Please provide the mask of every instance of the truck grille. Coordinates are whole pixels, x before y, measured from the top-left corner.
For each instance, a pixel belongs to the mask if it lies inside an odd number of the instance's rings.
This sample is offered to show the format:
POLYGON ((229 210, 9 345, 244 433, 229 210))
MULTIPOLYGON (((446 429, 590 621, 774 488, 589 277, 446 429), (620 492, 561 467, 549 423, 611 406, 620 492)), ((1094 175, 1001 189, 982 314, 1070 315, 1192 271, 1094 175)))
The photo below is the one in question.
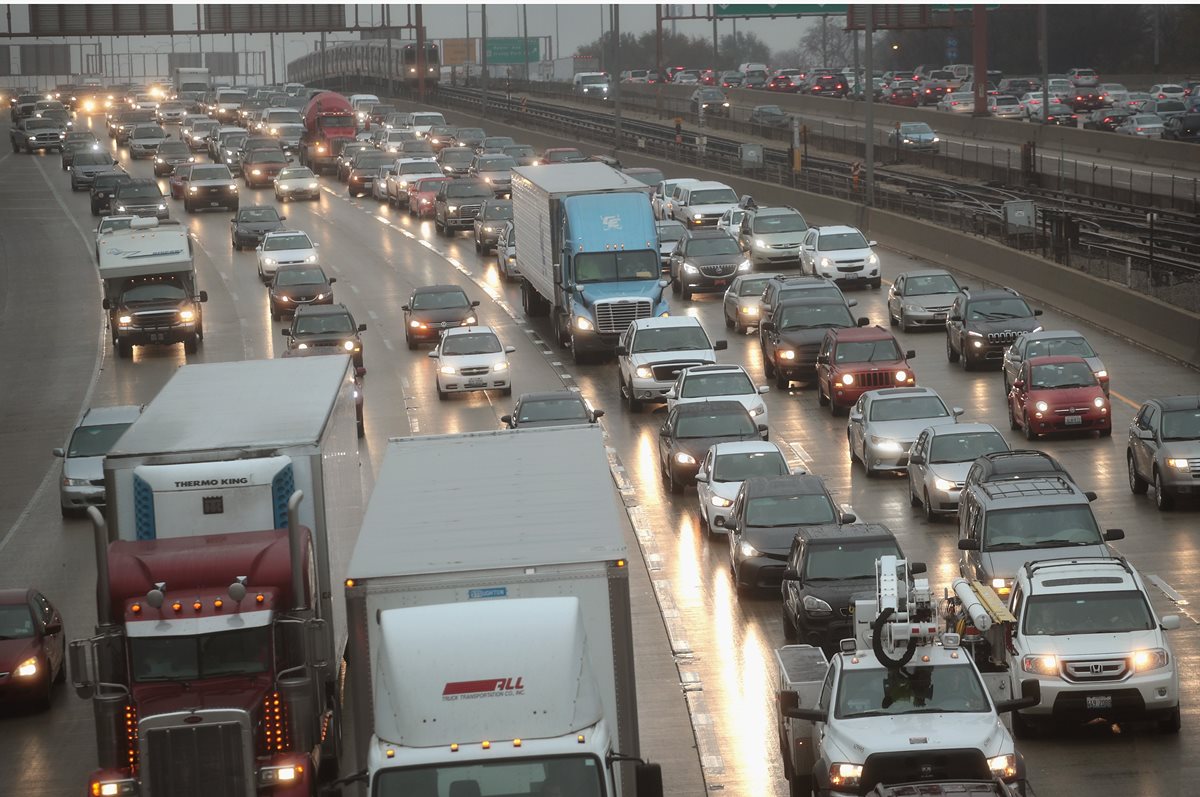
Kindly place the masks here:
POLYGON ((1068 661, 1063 663, 1062 668, 1063 677, 1070 681, 1086 683, 1098 681, 1115 681, 1122 680, 1127 676, 1128 664, 1125 659, 1113 659, 1111 660, 1085 661, 1068 661))
POLYGON ((895 376, 893 371, 873 371, 869 372, 854 373, 854 385, 868 389, 890 387, 895 386, 895 376))
POLYGON ((58 143, 62 140, 60 135, 56 131, 51 133, 39 133, 35 134, 36 143, 42 144, 49 143, 58 143))
POLYGON ((987 342, 990 344, 999 344, 1008 345, 1012 343, 1021 332, 1011 330, 1007 330, 1002 332, 993 332, 987 333, 987 342))
POLYGON ((685 362, 660 363, 652 366, 652 372, 655 380, 661 382, 670 382, 675 380, 683 370, 696 366, 704 365, 705 363, 701 361, 687 361, 685 362))
POLYGON ((163 311, 149 311, 133 314, 131 327, 140 330, 164 330, 174 327, 178 318, 176 310, 165 310, 163 311))
POLYGON ((713 278, 722 278, 731 276, 737 271, 737 264, 727 264, 723 265, 714 265, 700 266, 700 270, 703 275, 713 278))
POLYGON ((143 732, 141 758, 143 779, 142 794, 165 795, 172 797, 230 797, 254 794, 255 784, 247 781, 247 764, 241 724, 236 723, 200 724, 154 729, 143 732))
POLYGON ((481 205, 460 205, 458 211, 458 218, 473 218, 477 217, 481 209, 481 205))
POLYGON ((651 317, 652 311, 651 301, 645 299, 597 302, 595 306, 595 312, 598 332, 605 334, 618 334, 622 332, 636 319, 651 317))

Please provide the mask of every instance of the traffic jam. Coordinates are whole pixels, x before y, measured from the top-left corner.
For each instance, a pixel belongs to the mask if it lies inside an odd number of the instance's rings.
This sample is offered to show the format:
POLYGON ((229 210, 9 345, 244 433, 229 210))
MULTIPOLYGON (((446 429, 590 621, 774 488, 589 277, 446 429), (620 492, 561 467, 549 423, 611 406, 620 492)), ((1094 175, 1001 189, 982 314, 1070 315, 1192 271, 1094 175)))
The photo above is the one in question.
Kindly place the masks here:
POLYGON ((60 513, 83 547, 95 547, 95 634, 87 617, 64 617, 37 583, 0 584, 0 703, 34 714, 88 701, 99 761, 90 761, 86 794, 638 795, 676 794, 638 710, 632 601, 640 577, 685 533, 727 602, 768 633, 755 679, 764 681, 768 770, 761 793, 824 796, 913 794, 1032 795, 1042 784, 1031 761, 1046 742, 1095 731, 1173 736, 1183 728, 1182 661, 1171 640, 1189 618, 1166 607, 1159 581, 1120 551, 1135 529, 1104 528, 1113 503, 1150 504, 1167 517, 1194 514, 1200 481, 1200 390, 1132 400, 1094 335, 1009 286, 968 284, 956 270, 905 258, 851 224, 813 224, 794 206, 767 204, 744 182, 622 164, 579 147, 534 144, 431 106, 301 85, 217 86, 204 69, 182 69, 154 85, 72 85, 61 123, 41 93, 13 94, 12 109, 14 158, 61 159, 61 189, 88 198, 110 379, 132 381, 166 351, 183 353, 166 382, 149 401, 89 405, 57 449, 60 513), (413 266, 390 314, 377 313, 325 227, 334 207, 375 220, 396 270, 418 255, 441 267, 413 266), (265 300, 268 359, 205 356, 231 314, 207 264, 219 239, 222 260, 249 274, 265 300), (1096 495, 1092 475, 1062 464, 1089 447, 1123 461, 1128 495, 1096 495), (653 557, 633 513, 633 497, 665 520, 653 557), (375 404, 400 404, 406 428, 376 427, 375 404), (369 389, 398 378, 425 400, 369 389), (558 387, 524 377, 542 356, 558 387), (913 546, 910 525, 937 542, 913 546))

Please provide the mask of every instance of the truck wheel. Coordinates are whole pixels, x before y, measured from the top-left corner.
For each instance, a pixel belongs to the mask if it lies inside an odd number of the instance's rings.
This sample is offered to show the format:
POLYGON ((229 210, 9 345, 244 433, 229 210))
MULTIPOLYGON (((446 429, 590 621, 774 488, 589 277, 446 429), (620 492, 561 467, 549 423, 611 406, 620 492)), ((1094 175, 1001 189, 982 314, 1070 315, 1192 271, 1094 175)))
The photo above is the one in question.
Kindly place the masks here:
POLYGON ((818 402, 820 406, 825 406, 829 405, 830 401, 829 399, 821 389, 819 381, 817 386, 818 394, 818 402))
POLYGON ((619 374, 619 397, 624 398, 629 412, 634 413, 640 412, 642 407, 642 402, 634 397, 632 386, 627 387, 624 381, 623 376, 619 374))
POLYGON ((781 610, 782 622, 785 640, 789 641, 795 641, 798 635, 796 627, 785 604, 781 610))
POLYGON ((795 775, 789 782, 789 793, 790 797, 813 797, 814 792, 812 786, 813 781, 811 775, 805 776, 795 775))
POLYGON ((787 390, 791 382, 790 378, 783 375, 782 373, 776 372, 775 383, 778 390, 787 390))
POLYGON ((133 345, 125 339, 118 339, 117 344, 117 349, 118 357, 122 359, 130 359, 132 356, 133 345))
POLYGON ((195 355, 198 351, 198 337, 194 335, 193 336, 184 341, 185 353, 189 355, 195 355))
POLYGON ((765 374, 768 379, 773 379, 775 376, 775 368, 773 364, 766 356, 764 351, 762 354, 762 361, 765 374))
POLYGON ((1026 717, 1019 711, 1014 711, 1011 716, 1012 718, 1012 730, 1015 738, 1026 740, 1036 738, 1038 734, 1039 729, 1037 721, 1026 717))

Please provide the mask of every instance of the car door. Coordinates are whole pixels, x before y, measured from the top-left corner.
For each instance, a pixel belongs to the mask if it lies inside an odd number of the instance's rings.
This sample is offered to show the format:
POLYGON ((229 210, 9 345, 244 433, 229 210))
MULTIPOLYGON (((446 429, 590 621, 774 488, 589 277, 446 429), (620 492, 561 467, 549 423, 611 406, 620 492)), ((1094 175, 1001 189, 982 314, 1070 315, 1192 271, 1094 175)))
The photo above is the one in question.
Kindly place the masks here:
POLYGON ((785 572, 793 572, 797 578, 785 578, 782 584, 782 599, 785 605, 785 615, 793 618, 800 615, 802 599, 801 595, 802 583, 799 577, 802 572, 804 547, 804 540, 798 535, 793 540, 789 553, 785 572))
MULTIPOLYGON (((816 372, 818 383, 818 389, 820 389, 821 385, 828 382, 831 368, 831 361, 833 346, 833 336, 827 332, 818 351, 816 368, 816 372)), ((826 394, 831 396, 831 392, 827 391, 826 394)))
POLYGON ((849 438, 849 445, 852 450, 857 451, 864 461, 866 461, 865 442, 866 413, 870 410, 870 402, 866 394, 862 394, 849 413, 847 433, 849 438))
POLYGON ((965 307, 964 297, 960 294, 955 298, 950 311, 947 316, 946 325, 947 332, 949 339, 948 345, 962 353, 961 348, 962 320, 965 307))
POLYGON ((686 371, 681 371, 678 375, 674 383, 667 393, 667 405, 668 411, 673 410, 678 403, 678 400, 681 395, 686 379, 686 371))
POLYGON ((809 230, 802 241, 801 252, 803 263, 802 270, 806 269, 815 275, 816 272, 815 267, 816 251, 818 239, 818 230, 814 228, 809 230))
POLYGON ((1004 382, 1006 387, 1011 387, 1012 382, 1016 379, 1021 369, 1021 365, 1024 359, 1024 353, 1028 343, 1027 335, 1020 335, 1005 351, 1002 364, 1004 382))
POLYGON ((686 249, 689 238, 686 236, 677 243, 670 256, 669 263, 670 277, 675 283, 675 288, 678 292, 682 273, 682 264, 686 257, 686 249))
POLYGON ((911 495, 919 497, 923 495, 924 483, 928 469, 928 451, 931 438, 930 430, 924 430, 919 435, 910 452, 909 465, 907 474, 911 495))
POLYGON ((964 491, 963 498, 965 505, 960 504, 960 541, 964 539, 973 541, 974 548, 960 552, 960 573, 965 579, 983 580, 991 576, 982 569, 982 549, 985 543, 982 536, 983 516, 982 509, 974 497, 964 491))
POLYGON ((708 477, 703 481, 697 481, 696 485, 701 514, 706 520, 708 516, 707 508, 713 495, 710 481, 715 458, 713 450, 711 446, 703 460, 698 471, 697 476, 708 477))
POLYGON ((905 280, 904 276, 898 276, 888 291, 888 308, 889 316, 893 318, 899 318, 901 313, 905 280))
POLYGON ((35 616, 40 622, 39 631, 42 637, 44 650, 51 663, 50 667, 51 677, 63 667, 65 647, 65 637, 61 627, 62 619, 57 611, 41 593, 35 592, 32 599, 32 608, 35 616))
POLYGON ((1027 396, 1031 388, 1029 383, 1030 371, 1028 363, 1023 363, 1017 373, 1017 377, 1011 389, 1009 401, 1014 418, 1022 418, 1021 424, 1024 425, 1027 396), (1023 384, 1019 387, 1015 384, 1018 380, 1023 384))
POLYGON ((728 551, 731 568, 736 560, 736 551, 741 539, 741 530, 745 524, 743 516, 745 505, 745 485, 744 482, 735 498, 726 525, 727 529, 728 551))
MULTIPOLYGON (((671 435, 674 430, 677 414, 673 409, 669 414, 667 420, 660 429, 660 433, 658 443, 660 466, 664 475, 669 473, 669 461, 671 454, 671 435)), ((628 389, 632 391, 632 385, 628 389)))
POLYGON ((1149 479, 1153 477, 1153 470, 1161 440, 1159 425, 1162 417, 1158 407, 1152 404, 1147 406, 1147 413, 1145 419, 1146 429, 1150 432, 1141 442, 1142 455, 1139 465, 1144 475, 1149 479))

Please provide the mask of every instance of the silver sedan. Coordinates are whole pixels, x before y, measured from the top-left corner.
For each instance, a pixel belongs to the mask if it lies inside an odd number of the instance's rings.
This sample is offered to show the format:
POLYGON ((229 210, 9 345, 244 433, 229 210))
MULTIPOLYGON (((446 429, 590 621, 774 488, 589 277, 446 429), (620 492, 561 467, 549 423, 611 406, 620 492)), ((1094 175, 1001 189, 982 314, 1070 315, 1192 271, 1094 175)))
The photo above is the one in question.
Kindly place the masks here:
POLYGON ((903 387, 866 391, 850 411, 847 432, 849 454, 852 462, 858 459, 869 477, 883 470, 901 471, 907 468, 910 449, 923 429, 932 426, 956 424, 963 411, 960 407, 948 408, 937 392, 930 388, 918 387, 903 387))
POLYGON ((930 426, 922 430, 910 451, 907 469, 907 479, 910 504, 922 507, 926 520, 934 523, 940 515, 957 513, 961 491, 970 467, 978 457, 988 453, 1010 450, 1000 431, 988 424, 964 424, 930 426))
POLYGON ((905 332, 914 327, 927 326, 944 328, 948 312, 956 296, 963 288, 949 272, 938 269, 924 269, 900 274, 895 278, 888 294, 888 312, 890 325, 900 325, 905 332))

